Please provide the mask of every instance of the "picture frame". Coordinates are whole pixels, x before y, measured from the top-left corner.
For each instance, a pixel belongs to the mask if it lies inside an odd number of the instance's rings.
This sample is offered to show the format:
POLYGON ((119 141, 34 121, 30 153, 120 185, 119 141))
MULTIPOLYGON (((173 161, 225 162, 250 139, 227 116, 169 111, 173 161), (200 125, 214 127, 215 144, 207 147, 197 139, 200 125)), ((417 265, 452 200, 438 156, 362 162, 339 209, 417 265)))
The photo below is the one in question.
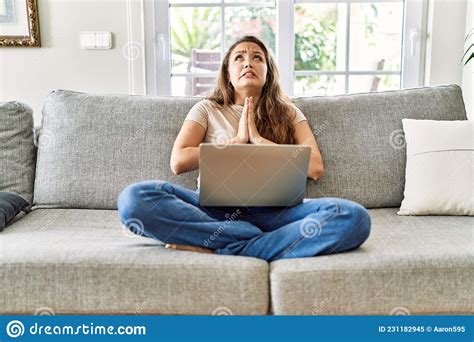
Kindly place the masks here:
POLYGON ((39 18, 37 0, 0 0, 0 47, 40 47, 41 45, 40 39, 39 18))

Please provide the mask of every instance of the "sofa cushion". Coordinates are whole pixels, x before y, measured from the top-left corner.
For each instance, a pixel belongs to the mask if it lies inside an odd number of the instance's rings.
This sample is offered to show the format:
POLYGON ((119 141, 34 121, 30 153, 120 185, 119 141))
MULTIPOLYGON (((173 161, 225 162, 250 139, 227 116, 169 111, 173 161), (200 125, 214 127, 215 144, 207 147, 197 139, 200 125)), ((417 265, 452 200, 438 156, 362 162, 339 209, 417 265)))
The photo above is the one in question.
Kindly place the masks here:
POLYGON ((403 135, 402 118, 441 120, 467 120, 461 89, 458 85, 449 85, 402 90, 334 96, 303 97, 295 99, 295 103, 308 119, 318 142, 325 166, 325 172, 322 178, 316 182, 308 180, 310 184, 306 196, 310 198, 325 197, 341 197, 355 201, 369 208, 401 206, 405 181, 406 150, 403 135))
POLYGON ((33 121, 33 114, 32 110, 27 104, 15 101, 9 102, 0 102, 0 191, 4 191, 13 192, 25 198, 28 202, 32 203, 35 173, 36 149, 34 142, 33 121))
POLYGON ((398 215, 467 215, 474 216, 474 120, 451 121, 420 120, 402 119, 407 152, 406 175, 406 180, 403 200, 398 215))
POLYGON ((195 171, 185 177, 174 175, 170 168, 170 157, 173 144, 188 110, 200 99, 196 98, 152 97, 127 95, 104 95, 88 94, 64 90, 58 90, 49 94, 43 108, 42 127, 39 136, 38 167, 35 181, 34 208, 81 208, 116 209, 117 196, 123 188, 132 183, 147 179, 160 179, 167 180, 191 189, 199 172, 195 171))
MULTIPOLYGON (((34 202, 35 208, 82 208, 115 209, 117 196, 126 185, 146 179, 166 180, 194 190, 198 170, 177 176, 172 173, 169 164, 173 144, 187 114, 193 105, 202 99, 195 97, 151 97, 131 95, 108 95, 88 94, 58 89, 48 95, 43 109, 42 128, 39 138, 38 168, 35 183, 34 202)), ((403 138, 402 118, 445 120, 465 120, 466 116, 460 86, 452 85, 416 89, 335 96, 321 96, 295 99, 295 103, 303 112, 312 126, 322 153, 325 165, 325 175, 318 181, 309 180, 305 197, 310 198, 330 196, 346 198, 356 201, 369 208, 399 206, 403 197, 405 162, 405 148, 398 138, 403 138)))
POLYGON ((158 241, 135 235, 122 227, 116 210, 56 209, 39 209, 33 211, 0 234, 0 314, 32 314, 40 308, 47 308, 58 314, 226 314, 265 315, 269 307, 268 276, 268 262, 254 258, 205 254, 167 249, 158 241))
POLYGON ((472 218, 459 216, 396 216, 397 208, 369 209, 372 219, 372 228, 370 237, 360 248, 349 252, 320 256, 312 258, 284 259, 272 262, 270 269, 272 312, 279 315, 384 315, 409 313, 413 315, 422 314, 471 314, 473 308, 472 285, 474 281, 474 256, 472 228, 472 218))

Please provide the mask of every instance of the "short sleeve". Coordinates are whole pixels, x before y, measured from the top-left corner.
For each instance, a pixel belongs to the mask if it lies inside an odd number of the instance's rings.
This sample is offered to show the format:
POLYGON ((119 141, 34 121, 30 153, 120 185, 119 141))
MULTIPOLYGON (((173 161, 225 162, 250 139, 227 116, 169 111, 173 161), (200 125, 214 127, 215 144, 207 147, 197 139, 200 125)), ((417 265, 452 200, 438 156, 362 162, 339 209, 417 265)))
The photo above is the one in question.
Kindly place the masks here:
POLYGON ((194 121, 198 123, 206 129, 207 129, 208 125, 208 112, 206 108, 205 101, 206 100, 202 100, 194 105, 190 110, 184 120, 184 121, 189 120, 194 121))
POLYGON ((293 124, 296 124, 300 122, 300 121, 307 120, 307 119, 300 109, 294 105, 293 107, 295 108, 296 114, 296 115, 293 121, 293 124))

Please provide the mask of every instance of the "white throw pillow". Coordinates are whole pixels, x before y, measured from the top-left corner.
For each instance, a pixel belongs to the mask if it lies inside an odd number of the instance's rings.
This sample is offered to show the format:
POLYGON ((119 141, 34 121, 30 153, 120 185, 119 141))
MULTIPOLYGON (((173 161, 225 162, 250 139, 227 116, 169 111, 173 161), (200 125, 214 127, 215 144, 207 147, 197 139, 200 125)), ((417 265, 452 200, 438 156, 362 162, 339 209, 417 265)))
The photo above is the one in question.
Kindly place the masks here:
POLYGON ((474 215, 474 121, 467 120, 459 121, 445 121, 402 119, 403 128, 405 136, 407 155, 404 196, 398 215, 474 215))

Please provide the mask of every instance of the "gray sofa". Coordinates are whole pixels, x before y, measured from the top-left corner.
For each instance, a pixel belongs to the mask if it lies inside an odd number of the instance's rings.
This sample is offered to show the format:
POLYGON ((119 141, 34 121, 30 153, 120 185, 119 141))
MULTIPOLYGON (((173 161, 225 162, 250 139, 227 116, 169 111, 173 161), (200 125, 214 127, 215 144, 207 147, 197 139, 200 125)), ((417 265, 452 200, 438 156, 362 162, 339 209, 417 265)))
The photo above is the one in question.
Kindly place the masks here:
POLYGON ((308 180, 306 197, 336 196, 357 201, 369 209, 373 221, 370 238, 357 250, 338 254, 267 262, 256 258, 214 255, 166 249, 161 242, 132 234, 121 225, 116 208, 117 195, 128 184, 148 179, 167 180, 195 190, 197 171, 177 176, 170 171, 169 161, 173 142, 189 109, 200 99, 193 97, 156 97, 88 94, 65 90, 57 90, 49 94, 44 105, 41 127, 33 129, 30 108, 17 102, 7 114, 2 113, 2 129, 15 131, 2 146, 0 157, 2 176, 0 190, 17 192, 33 203, 32 212, 20 214, 0 235, 0 314, 33 314, 44 310, 57 314, 143 314, 324 315, 467 314, 473 312, 472 285, 474 281, 473 218, 464 216, 398 216, 397 212, 403 197, 405 174, 405 149, 401 118, 444 120, 467 120, 460 86, 446 85, 405 90, 326 97, 295 98, 295 103, 306 116, 317 138, 325 163, 325 174, 320 181, 308 180))

